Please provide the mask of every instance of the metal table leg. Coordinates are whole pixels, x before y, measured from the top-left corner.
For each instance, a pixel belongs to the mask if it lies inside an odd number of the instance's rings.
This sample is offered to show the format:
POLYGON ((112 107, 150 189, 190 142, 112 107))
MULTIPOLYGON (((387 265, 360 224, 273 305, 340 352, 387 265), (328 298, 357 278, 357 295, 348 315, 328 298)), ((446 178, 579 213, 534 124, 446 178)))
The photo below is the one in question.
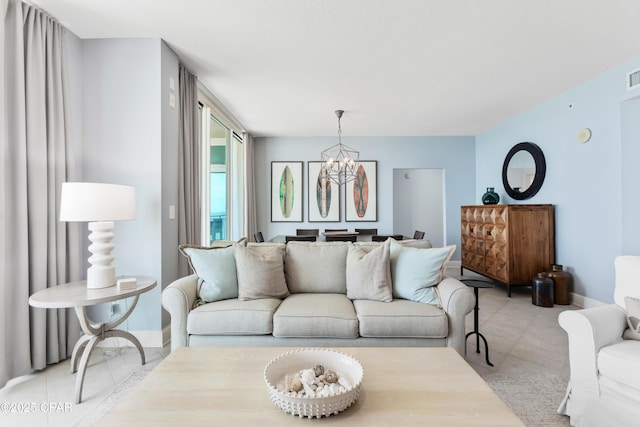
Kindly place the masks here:
POLYGON ((489 359, 489 353, 488 344, 486 339, 479 331, 479 318, 478 314, 479 308, 479 295, 478 288, 474 286, 474 292, 476 299, 474 309, 474 330, 466 334, 465 339, 465 355, 466 353, 467 338, 471 335, 476 335, 476 352, 480 353, 479 346, 480 348, 480 338, 484 341, 486 362, 489 366, 494 366, 489 359))

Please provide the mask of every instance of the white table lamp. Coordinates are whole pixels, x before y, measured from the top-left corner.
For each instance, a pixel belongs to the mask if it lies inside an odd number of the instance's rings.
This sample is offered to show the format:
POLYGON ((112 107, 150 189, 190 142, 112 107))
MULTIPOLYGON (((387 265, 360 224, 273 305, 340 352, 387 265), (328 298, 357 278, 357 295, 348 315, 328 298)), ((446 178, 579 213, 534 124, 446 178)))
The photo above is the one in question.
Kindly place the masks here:
POLYGON ((113 184, 68 182, 62 184, 60 215, 60 221, 73 222, 89 222, 88 227, 90 231, 89 240, 93 243, 88 247, 91 254, 88 260, 90 265, 87 271, 87 288, 94 289, 109 287, 116 284, 115 268, 113 262, 115 257, 111 253, 114 247, 112 242, 113 236, 114 221, 121 220, 133 220, 136 216, 135 188, 131 186, 113 184))

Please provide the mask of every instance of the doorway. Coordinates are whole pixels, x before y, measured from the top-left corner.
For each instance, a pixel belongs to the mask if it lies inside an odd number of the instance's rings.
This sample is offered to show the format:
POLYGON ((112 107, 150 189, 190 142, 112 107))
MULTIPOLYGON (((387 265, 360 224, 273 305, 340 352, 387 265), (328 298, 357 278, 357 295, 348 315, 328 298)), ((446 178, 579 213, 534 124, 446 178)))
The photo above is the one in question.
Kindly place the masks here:
POLYGON ((434 247, 441 247, 445 245, 445 240, 446 218, 445 214, 444 169, 394 169, 393 180, 393 233, 400 233, 406 236, 412 236, 415 230, 425 231, 425 239, 429 239, 434 247))

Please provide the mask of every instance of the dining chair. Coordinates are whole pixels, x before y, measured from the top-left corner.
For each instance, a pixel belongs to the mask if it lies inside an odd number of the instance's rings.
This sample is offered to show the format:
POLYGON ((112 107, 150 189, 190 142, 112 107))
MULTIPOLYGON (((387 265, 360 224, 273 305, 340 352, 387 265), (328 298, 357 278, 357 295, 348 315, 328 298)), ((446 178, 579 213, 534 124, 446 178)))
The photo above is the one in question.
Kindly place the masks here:
POLYGON ((325 233, 328 232, 348 232, 348 229, 324 229, 325 233))
POLYGON ((356 228, 355 231, 356 232, 360 235, 377 235, 378 233, 378 229, 376 228, 356 228))
POLYGON ((254 238, 255 242, 259 243, 263 243, 264 242, 264 238, 263 237, 262 232, 258 232, 254 234, 254 238))
POLYGON ((303 235, 308 236, 308 235, 317 236, 319 235, 319 229, 296 229, 296 235, 301 236, 303 235))
POLYGON ((417 239, 419 240, 424 238, 425 234, 425 232, 417 230, 414 233, 413 239, 417 239))
POLYGON ((395 234, 393 235, 373 235, 372 237, 372 241, 377 242, 383 242, 387 240, 388 238, 392 238, 395 240, 403 240, 403 235, 399 234, 395 234))
POLYGON ((317 238, 317 236, 313 235, 294 235, 296 236, 291 235, 287 235, 286 237, 285 235, 285 242, 287 243, 291 241, 298 241, 315 242, 317 238))
POLYGON ((328 242, 341 241, 356 242, 357 240, 357 235, 342 235, 334 236, 329 235, 325 236, 325 241, 328 242))

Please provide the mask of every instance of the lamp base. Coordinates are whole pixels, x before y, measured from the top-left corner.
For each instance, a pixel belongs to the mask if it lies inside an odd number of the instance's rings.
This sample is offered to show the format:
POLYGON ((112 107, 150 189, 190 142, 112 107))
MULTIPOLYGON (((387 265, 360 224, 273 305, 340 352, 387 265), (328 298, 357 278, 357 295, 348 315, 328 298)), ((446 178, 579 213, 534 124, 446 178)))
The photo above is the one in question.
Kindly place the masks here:
POLYGON ((114 245, 112 242, 114 223, 113 221, 104 221, 100 222, 91 222, 87 225, 90 231, 89 240, 93 243, 88 247, 91 254, 88 260, 91 266, 87 269, 87 289, 98 289, 115 286, 116 282, 115 269, 113 262, 115 257, 111 255, 114 245))
POLYGON ((87 289, 100 289, 110 287, 116 285, 115 267, 108 268, 104 268, 99 270, 94 270, 90 267, 87 271, 87 289))

